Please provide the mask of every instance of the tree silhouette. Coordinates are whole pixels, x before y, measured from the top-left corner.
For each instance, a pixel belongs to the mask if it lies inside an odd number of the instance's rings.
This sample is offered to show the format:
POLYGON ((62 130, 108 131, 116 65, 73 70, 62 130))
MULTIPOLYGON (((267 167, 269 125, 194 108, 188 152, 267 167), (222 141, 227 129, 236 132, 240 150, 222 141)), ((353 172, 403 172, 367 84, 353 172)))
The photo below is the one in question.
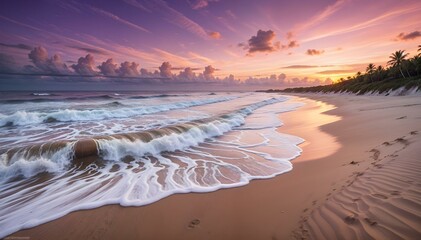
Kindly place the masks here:
POLYGON ((383 76, 385 70, 383 66, 379 65, 376 69, 377 80, 381 80, 383 76))
POLYGON ((372 79, 372 74, 374 73, 375 69, 375 65, 372 63, 371 63, 367 66, 366 71, 366 72, 369 76, 371 82, 372 79))
POLYGON ((388 64, 393 66, 394 67, 398 67, 401 74, 404 79, 405 77, 405 76, 402 71, 402 65, 405 59, 409 54, 407 52, 406 54, 404 50, 398 50, 389 57, 391 60, 388 61, 388 64))

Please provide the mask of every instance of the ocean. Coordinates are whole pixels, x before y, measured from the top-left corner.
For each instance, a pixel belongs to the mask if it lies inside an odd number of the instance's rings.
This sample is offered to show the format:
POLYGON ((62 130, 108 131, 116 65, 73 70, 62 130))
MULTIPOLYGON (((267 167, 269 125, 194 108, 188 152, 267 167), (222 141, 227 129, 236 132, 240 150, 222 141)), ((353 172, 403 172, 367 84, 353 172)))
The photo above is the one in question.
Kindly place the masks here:
POLYGON ((207 192, 245 185, 251 180, 269 178, 292 170, 291 160, 300 155, 301 150, 298 146, 304 139, 282 133, 280 113, 295 110, 304 104, 295 99, 275 93, 239 92, 216 93, 206 92, 185 93, 179 92, 168 93, 138 92, 9 92, 0 94, 0 238, 22 229, 29 228, 61 217, 73 211, 94 208, 109 204, 119 204, 123 206, 142 206, 176 193, 207 192))

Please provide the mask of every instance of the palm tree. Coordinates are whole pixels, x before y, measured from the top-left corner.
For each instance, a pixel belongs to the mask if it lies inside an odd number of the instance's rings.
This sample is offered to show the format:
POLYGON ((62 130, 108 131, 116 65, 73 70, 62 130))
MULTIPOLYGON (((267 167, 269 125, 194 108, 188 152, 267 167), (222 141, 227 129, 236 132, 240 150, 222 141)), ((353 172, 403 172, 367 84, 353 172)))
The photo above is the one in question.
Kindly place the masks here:
POLYGON ((369 76, 370 77, 370 81, 372 80, 371 77, 372 73, 373 74, 375 70, 375 65, 372 63, 371 63, 367 66, 366 71, 366 72, 369 76))
POLYGON ((418 45, 418 51, 421 51, 421 45, 418 45))
POLYGON ((417 75, 420 75, 421 71, 421 54, 419 54, 415 56, 410 60, 415 70, 417 75))
POLYGON ((378 80, 382 80, 380 79, 384 76, 382 76, 385 70, 383 66, 379 65, 376 69, 376 75, 378 76, 378 80))
POLYGON ((405 50, 398 50, 389 57, 391 60, 388 61, 388 64, 393 66, 394 67, 398 67, 403 78, 405 78, 405 76, 402 71, 402 64, 407 56, 410 54, 406 53, 405 54, 405 50))

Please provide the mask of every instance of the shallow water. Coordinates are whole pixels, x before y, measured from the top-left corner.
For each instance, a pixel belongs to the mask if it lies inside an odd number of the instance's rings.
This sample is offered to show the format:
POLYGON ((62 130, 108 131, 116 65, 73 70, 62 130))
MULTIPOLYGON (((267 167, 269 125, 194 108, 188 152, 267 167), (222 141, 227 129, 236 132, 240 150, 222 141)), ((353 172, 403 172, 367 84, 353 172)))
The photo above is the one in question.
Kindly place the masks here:
POLYGON ((299 155, 301 150, 298 146, 303 140, 298 137, 279 133, 276 128, 282 125, 278 117, 279 113, 294 110, 303 104, 277 94, 257 93, 173 93, 169 94, 151 93, 16 93, 3 95, 0 99, 0 238, 21 229, 31 227, 60 217, 72 211, 93 208, 109 204, 119 204, 125 206, 139 206, 151 203, 175 193, 206 192, 247 184, 252 179, 268 178, 292 170, 291 160, 299 155))

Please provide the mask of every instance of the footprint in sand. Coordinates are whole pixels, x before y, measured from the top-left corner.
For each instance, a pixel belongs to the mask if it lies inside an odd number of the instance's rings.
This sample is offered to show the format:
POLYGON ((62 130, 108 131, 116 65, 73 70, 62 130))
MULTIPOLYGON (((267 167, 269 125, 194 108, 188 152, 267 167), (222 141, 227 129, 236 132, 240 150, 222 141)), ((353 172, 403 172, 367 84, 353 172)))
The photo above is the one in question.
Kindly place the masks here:
POLYGON ((379 160, 378 159, 380 155, 380 151, 376 149, 372 149, 368 152, 372 152, 373 154, 372 158, 375 160, 379 160))
POLYGON ((388 199, 388 197, 384 195, 380 194, 376 194, 378 193, 371 195, 377 198, 386 199, 388 199))
POLYGON ((398 142, 407 146, 408 144, 409 146, 409 141, 405 139, 402 137, 395 139, 395 142, 398 142))
POLYGON ((377 225, 377 222, 372 220, 368 218, 363 219, 369 224, 372 226, 377 225))
POLYGON ((417 135, 418 133, 418 131, 412 131, 411 130, 410 135, 417 135))
POLYGON ((379 169, 383 167, 383 165, 381 164, 373 164, 373 166, 379 169))
POLYGON ((193 220, 189 223, 188 227, 192 229, 196 227, 200 224, 200 220, 199 219, 195 219, 193 220))
POLYGON ((345 216, 344 222, 345 220, 345 223, 349 224, 353 224, 357 222, 357 218, 355 216, 351 215, 346 217, 345 216))
POLYGON ((400 195, 400 191, 393 191, 389 194, 396 196, 400 195))

